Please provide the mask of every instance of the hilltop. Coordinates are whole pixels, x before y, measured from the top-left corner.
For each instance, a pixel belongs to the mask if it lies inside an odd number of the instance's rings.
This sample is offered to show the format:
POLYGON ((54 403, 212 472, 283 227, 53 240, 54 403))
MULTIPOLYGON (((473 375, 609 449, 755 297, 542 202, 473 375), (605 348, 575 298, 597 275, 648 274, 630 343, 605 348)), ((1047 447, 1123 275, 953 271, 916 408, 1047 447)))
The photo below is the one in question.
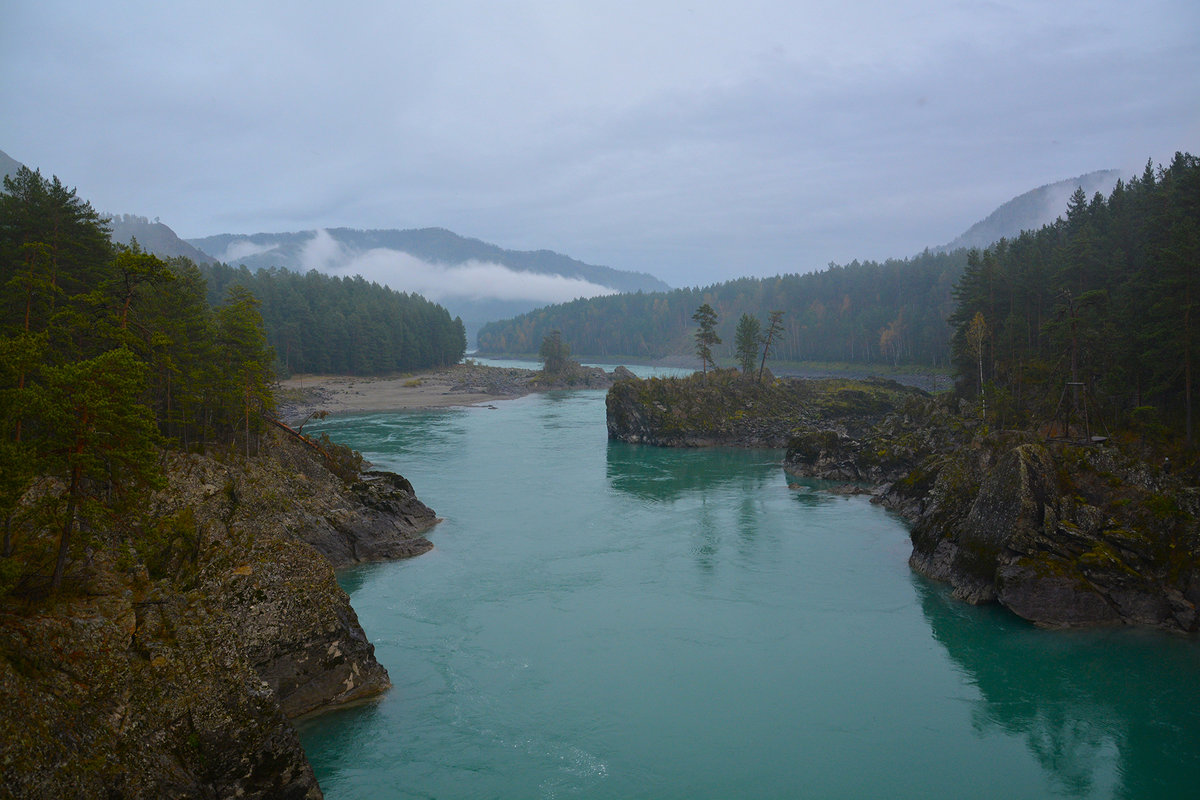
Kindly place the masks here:
POLYGON ((1002 238, 1013 239, 1025 230, 1035 230, 1052 223, 1065 213, 1069 199, 1076 189, 1081 189, 1090 198, 1097 192, 1107 196, 1122 176, 1120 170, 1100 170, 1038 187, 1007 201, 982 220, 973 225, 949 243, 938 248, 939 252, 964 248, 984 248, 997 242, 1002 238))
POLYGON ((180 238, 170 227, 156 219, 152 221, 145 217, 131 214, 112 214, 110 220, 112 242, 129 245, 135 238, 141 249, 162 258, 185 257, 198 264, 214 263, 215 259, 180 238))

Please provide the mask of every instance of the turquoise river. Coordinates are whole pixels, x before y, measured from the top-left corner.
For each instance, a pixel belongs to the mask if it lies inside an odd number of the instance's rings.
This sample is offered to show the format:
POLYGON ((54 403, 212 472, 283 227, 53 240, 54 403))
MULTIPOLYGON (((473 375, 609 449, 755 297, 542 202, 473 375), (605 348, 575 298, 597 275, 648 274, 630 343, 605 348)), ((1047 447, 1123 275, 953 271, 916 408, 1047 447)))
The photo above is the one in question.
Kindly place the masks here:
POLYGON ((378 701, 303 722, 301 737, 327 798, 1105 798, 1200 797, 1200 647, 1196 640, 1143 630, 1042 631, 995 607, 966 607, 908 568, 909 543, 904 523, 865 499, 828 494, 815 484, 789 487, 777 451, 673 450, 612 443, 606 439, 603 391, 537 395, 477 408, 331 418, 320 427, 382 467, 403 473, 444 520, 430 535, 437 548, 418 559, 361 567, 339 575, 395 687, 378 701))

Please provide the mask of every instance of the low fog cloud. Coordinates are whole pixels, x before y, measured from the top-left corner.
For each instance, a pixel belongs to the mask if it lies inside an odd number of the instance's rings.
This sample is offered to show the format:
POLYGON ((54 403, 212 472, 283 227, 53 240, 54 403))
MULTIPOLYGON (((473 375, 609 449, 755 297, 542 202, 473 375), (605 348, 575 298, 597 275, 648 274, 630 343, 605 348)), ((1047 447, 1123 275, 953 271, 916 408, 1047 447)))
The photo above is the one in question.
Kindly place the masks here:
POLYGON ((488 299, 533 301, 546 304, 566 302, 579 298, 617 293, 614 289, 581 279, 514 270, 497 263, 473 261, 452 265, 427 262, 405 252, 383 248, 355 252, 336 240, 326 230, 319 230, 304 246, 300 256, 304 270, 315 269, 322 272, 346 277, 360 275, 366 280, 386 285, 397 291, 419 294, 436 302, 457 299, 479 300, 488 299))
POLYGON ((235 264, 249 257, 259 255, 277 249, 278 244, 258 244, 246 239, 231 242, 217 259, 224 263, 235 264))

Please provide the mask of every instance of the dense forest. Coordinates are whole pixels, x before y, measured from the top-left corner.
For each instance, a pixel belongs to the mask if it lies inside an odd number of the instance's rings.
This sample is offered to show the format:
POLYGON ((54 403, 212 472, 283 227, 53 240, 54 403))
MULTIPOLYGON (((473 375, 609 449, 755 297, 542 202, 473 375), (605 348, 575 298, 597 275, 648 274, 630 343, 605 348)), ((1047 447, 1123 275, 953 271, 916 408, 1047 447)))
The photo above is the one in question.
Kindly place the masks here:
POLYGON ((1141 177, 1118 183, 1108 198, 1076 191, 1059 222, 970 254, 965 272, 955 291, 957 306, 951 317, 955 363, 962 388, 974 396, 982 389, 981 412, 1005 425, 1044 421, 1085 433, 1132 426, 1147 435, 1172 431, 1192 442, 1196 362, 1200 338, 1200 159, 1180 152, 1167 167, 1147 165, 1141 177))
POLYGON ((313 271, 303 274, 277 268, 252 270, 219 264, 201 266, 201 273, 207 280, 209 301, 216 305, 232 286, 243 287, 259 300, 267 337, 276 354, 276 370, 283 375, 295 373, 322 373, 372 375, 423 369, 458 363, 466 349, 465 329, 460 319, 451 319, 446 309, 418 295, 398 292, 359 277, 335 277, 313 271))
POLYGON ((259 302, 243 287, 232 287, 219 307, 210 307, 205 282, 196 267, 184 259, 170 264, 135 247, 113 246, 105 220, 59 181, 24 168, 5 180, 0 205, 0 504, 3 543, 0 552, 0 588, 15 579, 18 563, 38 574, 52 573, 51 586, 59 586, 72 541, 98 530, 125 531, 143 491, 158 483, 157 450, 163 443, 186 447, 223 443, 240 452, 251 452, 261 431, 262 411, 272 409, 272 355, 263 331, 259 302), (50 542, 38 531, 55 531, 57 542, 50 542))
POLYGON ((478 338, 480 353, 521 354, 535 353, 544 336, 557 329, 576 354, 584 357, 653 359, 694 353, 692 315, 705 302, 718 313, 718 335, 724 345, 713 352, 717 359, 732 364, 736 339, 735 326, 744 312, 765 320, 773 310, 783 311, 784 332, 773 349, 773 357, 785 361, 950 365, 950 331, 945 321, 954 308, 953 288, 966 267, 967 251, 959 250, 947 253, 926 252, 911 259, 833 265, 821 272, 761 278, 743 278, 708 287, 599 297, 551 306, 483 327, 478 338))

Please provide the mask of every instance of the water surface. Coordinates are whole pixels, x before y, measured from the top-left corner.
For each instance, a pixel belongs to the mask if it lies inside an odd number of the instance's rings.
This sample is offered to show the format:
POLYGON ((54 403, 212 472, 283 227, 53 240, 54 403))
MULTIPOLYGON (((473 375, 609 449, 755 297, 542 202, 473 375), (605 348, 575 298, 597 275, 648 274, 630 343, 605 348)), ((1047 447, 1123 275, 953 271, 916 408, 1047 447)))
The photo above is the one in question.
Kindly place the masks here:
POLYGON ((602 391, 532 396, 483 408, 333 418, 321 429, 407 477, 445 520, 431 535, 437 549, 415 560, 359 568, 340 576, 396 687, 378 703, 322 716, 302 726, 303 741, 329 800, 353 798, 710 798, 755 797, 905 798, 1190 797, 1200 776, 1200 653, 1194 640, 1141 631, 1045 632, 996 609, 965 607, 907 569, 909 543, 902 523, 863 499, 829 495, 814 484, 789 489, 776 451, 658 449, 606 441, 602 391))

